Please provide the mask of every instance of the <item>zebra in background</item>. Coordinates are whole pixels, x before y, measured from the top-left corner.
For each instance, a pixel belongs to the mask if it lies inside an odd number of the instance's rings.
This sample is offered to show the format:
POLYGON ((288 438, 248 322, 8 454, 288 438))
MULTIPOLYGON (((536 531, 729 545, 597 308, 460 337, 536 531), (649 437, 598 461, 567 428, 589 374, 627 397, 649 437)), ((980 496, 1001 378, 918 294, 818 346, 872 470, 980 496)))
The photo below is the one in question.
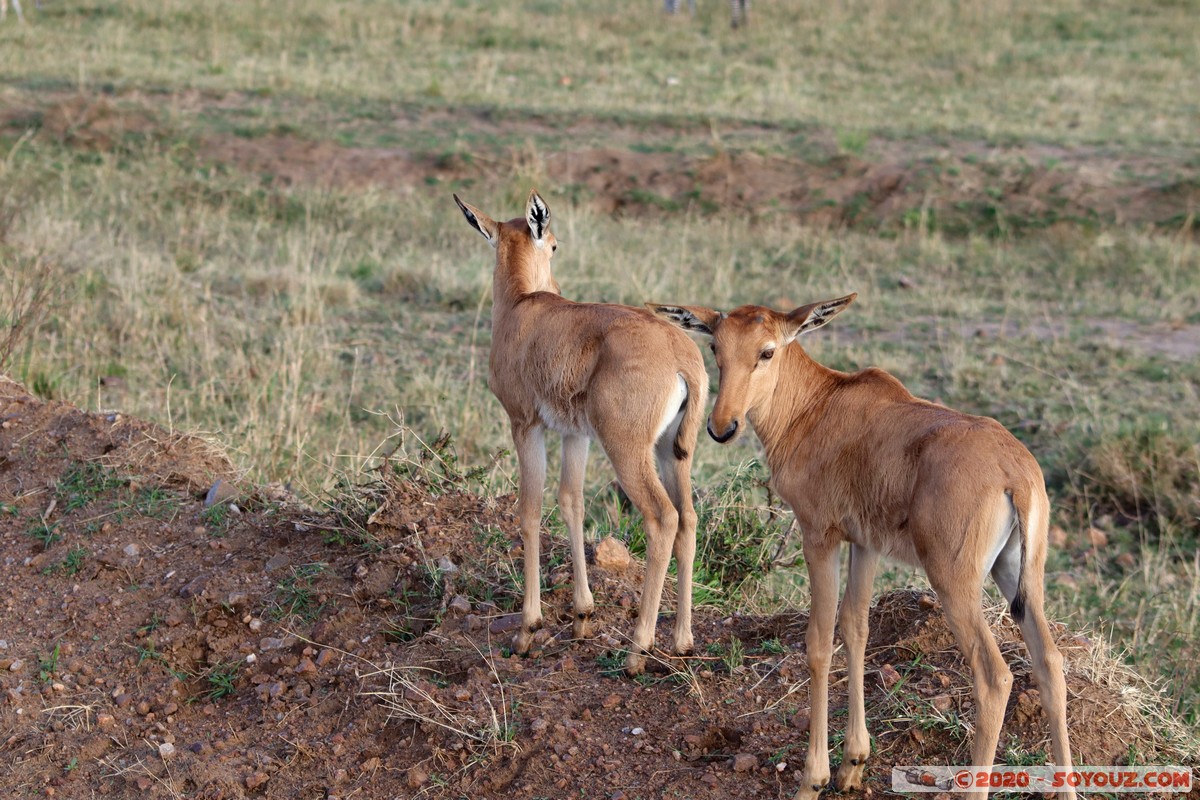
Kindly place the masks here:
MULTIPOLYGON (((25 21, 21 7, 20 0, 11 0, 14 10, 19 21, 23 22, 25 21)), ((8 10, 8 4, 9 0, 0 0, 0 20, 6 19, 8 10)), ((40 9, 42 8, 40 0, 35 0, 36 8, 40 9)))
MULTIPOLYGON (((730 0, 731 12, 731 24, 734 29, 748 24, 749 20, 748 16, 750 0, 730 0)), ((664 7, 667 14, 676 14, 679 9, 679 0, 664 0, 664 7)), ((696 5, 695 0, 688 0, 689 12, 694 16, 696 5)))

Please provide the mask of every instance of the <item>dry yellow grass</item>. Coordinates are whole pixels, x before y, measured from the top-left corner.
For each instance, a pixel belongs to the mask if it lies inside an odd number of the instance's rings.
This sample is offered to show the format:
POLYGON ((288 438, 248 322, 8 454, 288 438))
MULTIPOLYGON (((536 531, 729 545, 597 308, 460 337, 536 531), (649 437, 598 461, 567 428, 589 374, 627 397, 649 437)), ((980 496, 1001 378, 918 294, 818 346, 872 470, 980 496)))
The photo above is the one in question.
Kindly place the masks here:
MULTIPOLYGON (((1055 616, 1072 623, 1107 618, 1136 660, 1169 677, 1176 710, 1196 721, 1200 564, 1195 563, 1200 381, 1195 361, 1156 349, 1160 331, 1194 331, 1200 299, 1200 256, 1192 233, 1195 187, 1179 186, 1179 223, 1170 229, 1120 227, 1089 220, 949 235, 927 219, 885 230, 806 226, 769 208, 754 220, 718 209, 636 206, 623 217, 598 212, 585 188, 545 185, 547 154, 607 135, 606 120, 621 122, 624 148, 736 150, 743 135, 764 152, 817 161, 831 156, 812 142, 833 142, 839 156, 881 160, 923 152, 936 162, 951 144, 987 159, 994 142, 1021 142, 1025 153, 1113 154, 1146 169, 1128 179, 1157 187, 1196 167, 1193 136, 1199 125, 1200 66, 1192 8, 1185 2, 857 2, 761 5, 749 30, 731 33, 723 11, 705 3, 698 19, 662 20, 653 4, 367 2, 50 2, 24 26, 0 25, 0 272, 8 324, 37 286, 50 287, 47 314, 11 354, 8 370, 40 392, 93 408, 114 408, 220 438, 256 479, 288 481, 314 495, 393 445, 401 422, 427 439, 451 430, 465 463, 491 465, 491 486, 510 488, 514 459, 490 460, 510 437, 482 376, 490 342, 489 260, 462 228, 445 184, 382 188, 292 185, 197 157, 207 136, 228 142, 277 137, 409 151, 476 163, 471 196, 484 207, 513 210, 534 181, 552 204, 562 246, 555 265, 568 296, 597 302, 694 301, 725 307, 751 301, 782 305, 859 290, 855 312, 811 344, 815 356, 842 369, 877 364, 899 375, 919 394, 1001 419, 1028 443, 1047 470, 1061 524, 1076 533, 1096 523, 1110 529, 1113 553, 1092 553, 1073 541, 1051 566, 1055 616), (103 140, 61 101, 75 91, 151 111, 103 140), (466 108, 497 124, 456 127, 466 108)), ((710 487, 756 452, 748 445, 723 451, 700 444, 697 484, 710 487)), ((790 577, 787 586, 745 598, 761 606, 804 595, 790 577)), ((590 490, 600 494, 611 475, 596 455, 590 490)))

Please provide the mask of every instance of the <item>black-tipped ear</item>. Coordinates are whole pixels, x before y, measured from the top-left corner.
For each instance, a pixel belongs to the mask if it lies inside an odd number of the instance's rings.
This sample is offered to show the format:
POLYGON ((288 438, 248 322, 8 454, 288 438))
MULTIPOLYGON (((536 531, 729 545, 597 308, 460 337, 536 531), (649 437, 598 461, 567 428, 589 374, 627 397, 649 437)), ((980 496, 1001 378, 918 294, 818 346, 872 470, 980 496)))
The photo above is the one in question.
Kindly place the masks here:
POLYGON ((795 327, 791 334, 791 338, 811 331, 823 326, 852 303, 857 298, 857 293, 852 293, 846 296, 833 300, 821 301, 797 308, 787 315, 787 321, 795 327))
POLYGON ((549 229, 550 219, 550 211, 547 205, 535 189, 531 189, 527 203, 526 217, 534 243, 541 248, 545 236, 549 229))
POLYGON ((712 335, 722 316, 718 311, 702 307, 668 305, 652 303, 645 303, 646 307, 657 316, 666 320, 686 330, 705 334, 712 335))
POLYGON ((453 198, 467 220, 488 242, 492 247, 496 247, 498 243, 499 231, 499 225, 493 220, 478 209, 462 201, 455 193, 453 198))

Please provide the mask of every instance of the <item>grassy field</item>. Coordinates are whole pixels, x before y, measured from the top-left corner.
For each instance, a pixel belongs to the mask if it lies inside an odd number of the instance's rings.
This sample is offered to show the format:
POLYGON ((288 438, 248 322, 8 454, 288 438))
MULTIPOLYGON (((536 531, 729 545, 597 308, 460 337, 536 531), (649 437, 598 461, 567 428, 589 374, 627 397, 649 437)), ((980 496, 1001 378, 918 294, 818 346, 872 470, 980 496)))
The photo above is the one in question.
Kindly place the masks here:
MULTIPOLYGON (((1042 461, 1065 539, 1051 559, 1049 585, 1054 617, 1112 638, 1162 683, 1168 704, 1192 724, 1200 721, 1200 392, 1200 258, 1192 220, 1200 188, 1200 40, 1190 2, 920 2, 758 3, 750 29, 729 31, 725 5, 701 2, 698 18, 664 19, 653 2, 111 2, 49 2, 22 27, 11 17, 0 30, 0 310, 14 326, 0 351, 5 369, 40 394, 208 432, 232 449, 254 480, 287 482, 312 497, 371 463, 371 455, 450 431, 464 464, 484 467, 488 491, 511 490, 515 468, 503 415, 486 387, 491 252, 454 209, 451 190, 500 218, 514 215, 534 182, 551 204, 561 244, 555 266, 566 295, 583 300, 793 305, 858 290, 859 303, 809 343, 816 357, 838 368, 887 367, 919 394, 1002 420, 1042 461), (675 158, 785 158, 805 169, 924 164, 939 171, 920 212, 819 225, 748 195, 749 216, 712 201, 698 172, 696 203, 562 179, 562 162, 604 147, 663 166, 675 158), (1125 224, 1100 212, 1046 223, 1005 203, 1033 166, 1050 181, 1104 173, 1078 203, 1103 208, 1103 189, 1160 192, 1169 224, 1125 224), (953 227, 923 210, 945 190, 969 197, 953 227), (339 172, 330 165, 356 157, 359 169, 339 172), (994 183, 966 185, 973 173, 993 176, 994 183)), ((784 525, 764 522, 752 476, 753 443, 721 449, 706 440, 698 447, 697 482, 714 512, 752 545, 784 525)), ((804 595, 801 572, 733 591, 711 580, 712 601, 754 607, 804 595)), ((619 513, 606 490, 612 475, 597 452, 589 479, 599 524, 619 513)))

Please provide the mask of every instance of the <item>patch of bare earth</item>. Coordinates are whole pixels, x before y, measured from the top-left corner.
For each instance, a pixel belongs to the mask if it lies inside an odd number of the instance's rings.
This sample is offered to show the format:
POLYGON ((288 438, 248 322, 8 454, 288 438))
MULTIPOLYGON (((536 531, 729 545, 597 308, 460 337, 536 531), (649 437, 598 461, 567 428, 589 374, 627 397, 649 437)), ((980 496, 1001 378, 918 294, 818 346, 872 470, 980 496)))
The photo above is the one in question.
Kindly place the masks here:
MULTIPOLYGON (((511 497, 488 498, 462 491, 438 462, 395 464, 325 513, 311 510, 281 491, 240 485, 222 504, 205 509, 206 490, 219 478, 236 486, 237 474, 211 445, 146 423, 36 399, 17 383, 0 378, 0 784, 9 796, 193 798, 294 797, 654 797, 673 791, 692 798, 790 797, 808 744, 804 611, 766 618, 696 614, 697 657, 657 660, 649 677, 635 681, 619 675, 620 649, 638 601, 641 564, 590 570, 599 609, 596 638, 569 642, 570 574, 562 541, 544 539, 547 625, 529 659, 507 654, 518 602, 520 557, 511 497)), ((973 716, 969 677, 934 597, 914 591, 883 595, 872 612, 867 695, 875 747, 866 788, 882 793, 892 764, 965 762, 964 722, 973 716)), ((1157 712, 1153 693, 1097 645, 1063 630, 1059 638, 1068 662, 1069 714, 1075 752, 1081 764, 1120 764, 1134 743, 1142 758, 1180 758, 1163 740, 1172 723, 1157 712)), ((1048 734, 1019 635, 998 613, 993 627, 1016 676, 1002 740, 1024 753, 1045 750, 1048 734)), ((834 660, 833 729, 841 728, 846 702, 844 661, 834 660)), ((660 644, 668 642, 670 618, 660 625, 660 644)))
POLYGON ((1155 225, 1170 229, 1191 228, 1200 198, 1200 168, 1190 153, 1162 152, 1150 155, 1094 146, 1069 147, 1046 144, 993 145, 972 140, 873 139, 857 153, 844 152, 828 131, 786 132, 769 126, 726 122, 638 121, 499 113, 492 109, 424 109, 398 106, 384 128, 395 135, 441 142, 445 129, 470 134, 479 141, 547 138, 557 144, 538 153, 529 145, 459 153, 398 147, 344 146, 328 139, 335 131, 355 138, 354 122, 312 121, 323 137, 269 133, 253 138, 206 130, 202 117, 250 109, 268 101, 247 96, 186 92, 166 99, 132 91, 118 97, 67 93, 36 96, 16 92, 0 116, 0 127, 16 132, 32 125, 70 146, 106 150, 128 135, 166 134, 167 126, 156 122, 169 102, 177 124, 192 120, 198 158, 262 176, 279 184, 347 189, 376 186, 398 191, 427 190, 430 184, 504 180, 518 167, 582 199, 600 212, 617 214, 652 210, 743 213, 749 218, 784 215, 818 226, 894 229, 927 226, 941 231, 997 233, 1075 224, 1155 225))
MULTIPOLYGON (((1184 225, 1200 201, 1200 180, 1193 176, 1129 185, 1118 176, 1131 159, 1101 159, 1082 168, 1026 164, 1019 148, 994 151, 991 162, 963 162, 953 154, 914 156, 902 162, 877 162, 846 154, 817 161, 745 151, 722 151, 708 155, 599 148, 543 153, 539 167, 548 185, 584 190, 584 196, 598 212, 617 214, 648 210, 734 211, 757 217, 788 215, 815 226, 884 228, 925 225, 953 232, 981 228, 994 232, 1059 224, 1184 225)), ((345 187, 379 186, 395 189, 426 187, 430 182, 488 180, 494 171, 475 160, 386 148, 352 148, 290 136, 266 136, 255 139, 211 135, 199 145, 203 159, 268 176, 285 184, 345 187)), ((501 164, 517 163, 519 154, 494 154, 501 164)))

